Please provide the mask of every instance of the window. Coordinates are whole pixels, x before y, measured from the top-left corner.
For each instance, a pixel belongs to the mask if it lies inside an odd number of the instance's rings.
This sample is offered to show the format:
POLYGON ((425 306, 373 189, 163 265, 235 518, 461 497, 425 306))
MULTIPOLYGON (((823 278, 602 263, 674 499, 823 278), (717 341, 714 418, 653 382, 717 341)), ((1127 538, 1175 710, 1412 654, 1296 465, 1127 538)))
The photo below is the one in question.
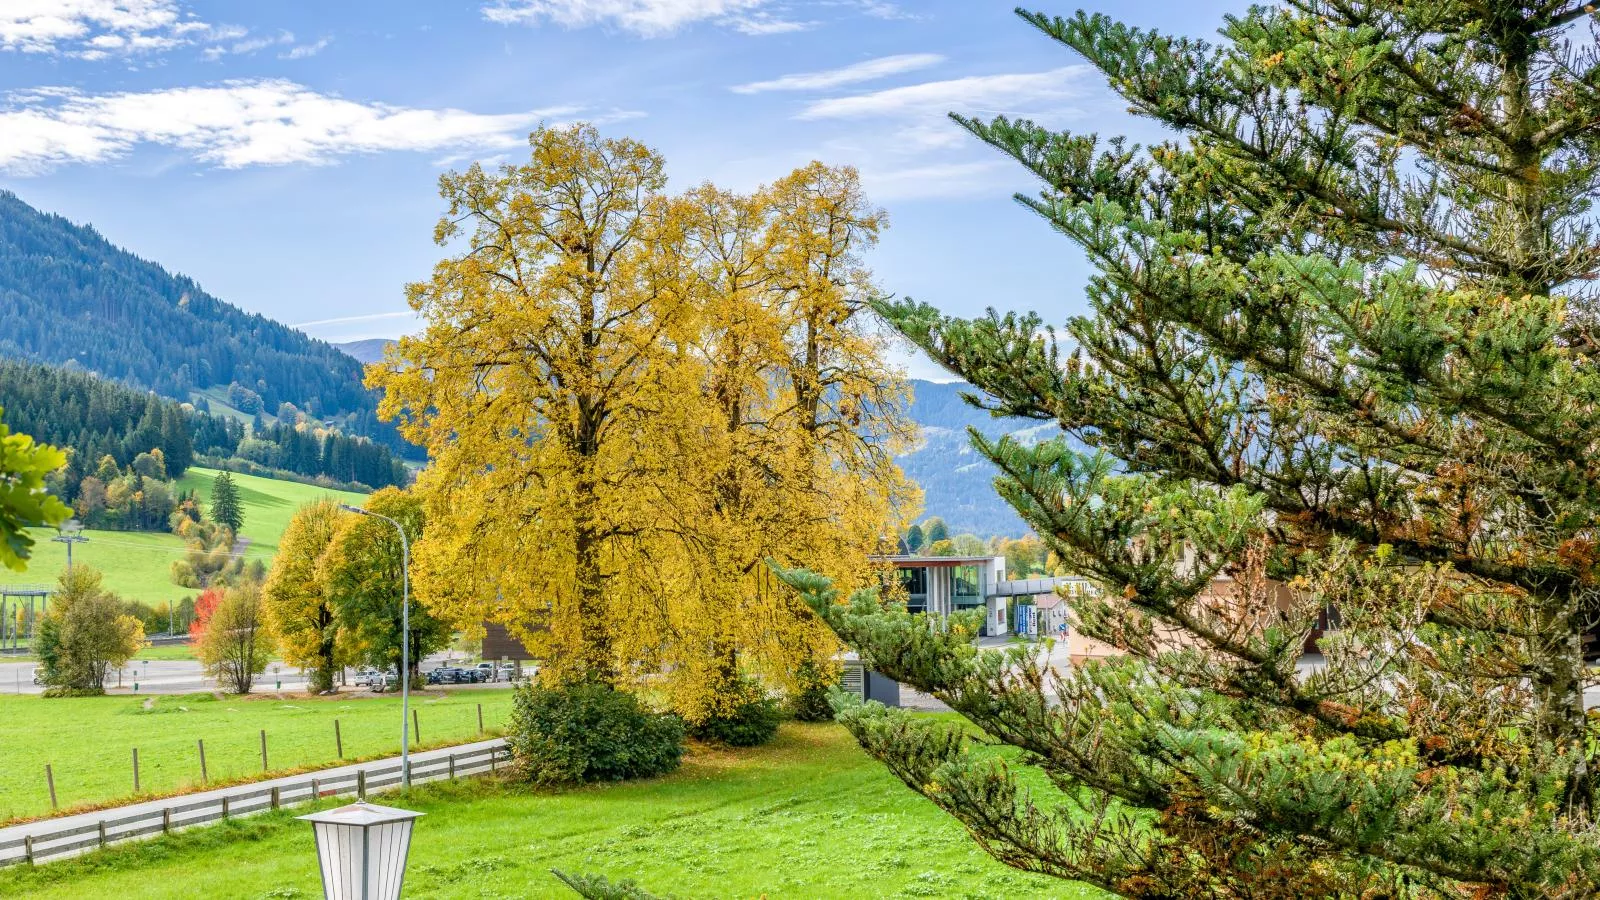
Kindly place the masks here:
POLYGON ((901 584, 907 595, 907 605, 908 611, 915 613, 927 612, 927 571, 924 567, 900 569, 901 584))
POLYGON ((952 573, 952 582, 955 605, 958 609, 975 607, 981 605, 981 596, 979 588, 979 567, 974 565, 956 566, 952 573))

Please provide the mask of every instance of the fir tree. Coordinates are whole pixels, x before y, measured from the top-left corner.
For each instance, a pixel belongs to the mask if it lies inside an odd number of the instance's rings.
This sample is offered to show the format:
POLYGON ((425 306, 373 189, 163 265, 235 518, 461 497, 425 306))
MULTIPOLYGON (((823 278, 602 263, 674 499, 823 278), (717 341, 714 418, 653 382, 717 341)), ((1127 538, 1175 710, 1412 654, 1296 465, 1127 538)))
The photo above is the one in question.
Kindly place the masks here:
POLYGON ((229 473, 225 471, 218 474, 214 480, 210 502, 210 516, 213 521, 225 526, 236 535, 243 527, 243 513, 237 489, 229 473))
POLYGON ((1086 59, 1130 105, 1180 136, 1148 150, 1004 119, 960 122, 1043 179, 1042 194, 1022 201, 1084 250, 1099 270, 1088 288, 1094 315, 1070 320, 1070 355, 1031 314, 958 321, 909 300, 879 304, 892 323, 1006 414, 1053 422, 1101 453, 1074 454, 1064 438, 1031 446, 973 438, 1002 471, 996 487, 1068 566, 1101 582, 1103 596, 1074 602, 1081 631, 1124 650, 1124 657, 1043 675, 1033 650, 981 654, 969 643, 978 622, 963 617, 944 627, 858 594, 845 604, 816 576, 785 574, 872 667, 940 697, 995 739, 1022 748, 1062 793, 1031 798, 994 754, 970 754, 961 728, 877 708, 850 708, 842 717, 864 746, 908 784, 961 820, 986 850, 1007 863, 1139 897, 1416 896, 1591 897, 1600 878, 1594 767, 1600 732, 1584 712, 1586 638, 1597 611, 1600 405, 1596 295, 1600 248, 1591 208, 1600 168, 1592 6, 1568 1, 1298 0, 1226 20, 1217 47, 1134 29, 1099 16, 1023 18, 1086 59), (1314 627, 1333 622, 1318 670, 1297 665, 1314 627))

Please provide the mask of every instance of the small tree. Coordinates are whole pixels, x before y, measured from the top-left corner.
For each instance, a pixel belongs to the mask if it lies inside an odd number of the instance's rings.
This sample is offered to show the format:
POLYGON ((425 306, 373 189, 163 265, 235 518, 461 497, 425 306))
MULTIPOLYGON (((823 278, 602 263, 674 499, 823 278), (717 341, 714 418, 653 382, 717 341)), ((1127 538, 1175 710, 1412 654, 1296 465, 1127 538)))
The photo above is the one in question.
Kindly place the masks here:
POLYGON ((262 593, 270 626, 286 662, 306 668, 310 674, 310 689, 318 694, 332 689, 336 674, 348 652, 332 597, 325 589, 317 567, 331 545, 344 515, 332 500, 322 500, 299 507, 279 542, 279 549, 262 593))
MULTIPOLYGON (((367 664, 399 671, 402 643, 402 545, 394 526, 379 518, 351 515, 343 517, 338 531, 321 561, 322 592, 334 605, 339 624, 361 650, 367 664)), ((450 628, 429 613, 413 591, 409 605, 410 677, 417 682, 421 658, 449 644, 450 628)), ((424 515, 421 499, 391 486, 371 495, 365 508, 400 522, 413 546, 423 529, 424 515)))
POLYGON ((249 582, 227 589, 206 624, 197 652, 208 674, 227 690, 237 694, 248 694, 252 688, 254 676, 264 671, 270 659, 270 649, 266 634, 260 585, 249 582))
POLYGON ((137 618, 127 614, 125 604, 101 586, 102 574, 88 566, 79 565, 61 575, 50 605, 41 625, 36 648, 41 662, 41 680, 56 694, 103 694, 107 670, 124 664, 144 646, 144 630, 137 618))
POLYGON ((236 535, 242 528, 244 518, 237 488, 228 472, 224 471, 217 475, 213 483, 210 504, 210 516, 212 520, 225 526, 236 535))
POLYGON ((908 530, 905 537, 905 544, 909 552, 915 554, 925 545, 925 536, 922 527, 918 524, 912 524, 908 530))

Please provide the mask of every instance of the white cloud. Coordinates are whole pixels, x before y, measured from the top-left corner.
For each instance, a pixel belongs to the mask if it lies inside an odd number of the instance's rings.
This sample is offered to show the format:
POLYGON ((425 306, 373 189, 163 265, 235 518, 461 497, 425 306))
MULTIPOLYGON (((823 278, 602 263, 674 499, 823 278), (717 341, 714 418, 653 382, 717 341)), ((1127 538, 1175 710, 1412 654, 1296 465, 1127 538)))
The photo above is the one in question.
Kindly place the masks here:
MULTIPOLYGON (((202 55, 209 60, 214 60, 227 55, 248 55, 273 46, 294 44, 295 38, 293 33, 285 30, 271 36, 259 36, 235 41, 230 44, 216 43, 202 51, 202 55)), ((230 28, 224 33, 228 36, 220 40, 228 40, 236 37, 243 38, 249 33, 241 29, 230 28)))
POLYGON ((0 3, 0 48, 31 53, 66 53, 88 59, 102 59, 115 54, 158 51, 188 43, 210 27, 181 13, 175 0, 5 0, 0 3))
POLYGON ((942 54, 918 53, 882 57, 830 70, 786 75, 776 79, 749 83, 732 87, 732 92, 750 94, 772 91, 791 91, 822 90, 881 78, 934 66, 944 61, 942 54))
POLYGON ((297 45, 293 47, 285 53, 279 55, 282 58, 293 60, 308 58, 316 55, 332 43, 332 38, 324 37, 313 43, 297 45))
POLYGON ((486 19, 503 24, 537 24, 546 20, 568 27, 584 27, 602 24, 612 24, 645 36, 657 36, 670 33, 684 26, 701 21, 737 21, 741 15, 751 13, 769 4, 769 0, 498 0, 482 10, 486 19))
POLYGON ((699 22, 710 22, 752 35, 782 34, 809 29, 819 22, 785 15, 796 7, 810 7, 819 10, 847 8, 862 14, 882 18, 904 17, 896 6, 883 0, 490 0, 480 10, 487 20, 506 25, 537 25, 548 22, 571 28, 610 25, 647 37, 660 37, 699 22))
POLYGON ((434 151, 451 148, 508 148, 519 144, 540 119, 577 112, 571 107, 492 115, 453 109, 422 109, 343 99, 284 80, 227 81, 215 86, 174 88, 149 92, 88 95, 61 88, 12 93, 0 107, 0 169, 27 173, 71 163, 98 163, 119 158, 142 144, 185 150, 198 160, 228 168, 299 163, 327 163, 342 155, 391 151, 434 151))
POLYGON ((988 114, 1036 114, 1043 110, 1060 108, 1065 102, 1081 95, 1076 82, 1090 71, 1087 66, 1078 65, 1043 72, 978 76, 919 84, 856 95, 824 99, 809 104, 799 116, 804 119, 832 119, 929 116, 954 112, 988 114))

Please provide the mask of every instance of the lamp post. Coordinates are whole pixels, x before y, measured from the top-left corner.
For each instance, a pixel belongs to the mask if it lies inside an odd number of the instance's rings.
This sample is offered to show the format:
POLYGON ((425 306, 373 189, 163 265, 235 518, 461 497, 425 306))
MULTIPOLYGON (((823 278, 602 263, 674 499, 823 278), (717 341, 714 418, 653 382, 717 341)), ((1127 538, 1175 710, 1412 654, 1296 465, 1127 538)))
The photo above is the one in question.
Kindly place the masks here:
POLYGON ((401 671, 399 677, 402 693, 401 766, 402 787, 409 788, 411 781, 409 762, 409 592, 408 580, 409 560, 408 541, 404 529, 397 520, 354 506, 340 503, 340 508, 348 512, 384 520, 394 526, 399 533, 402 546, 402 651, 401 671))
POLYGON ((396 900, 400 895, 414 821, 421 813, 367 803, 363 801, 326 811, 297 817, 313 824, 325 900, 396 900))
POLYGON ((73 568, 72 556, 73 544, 87 542, 88 538, 82 536, 80 532, 82 527, 80 522, 76 519, 69 519, 61 525, 58 536, 50 539, 54 542, 64 543, 66 547, 66 568, 69 574, 73 568))

